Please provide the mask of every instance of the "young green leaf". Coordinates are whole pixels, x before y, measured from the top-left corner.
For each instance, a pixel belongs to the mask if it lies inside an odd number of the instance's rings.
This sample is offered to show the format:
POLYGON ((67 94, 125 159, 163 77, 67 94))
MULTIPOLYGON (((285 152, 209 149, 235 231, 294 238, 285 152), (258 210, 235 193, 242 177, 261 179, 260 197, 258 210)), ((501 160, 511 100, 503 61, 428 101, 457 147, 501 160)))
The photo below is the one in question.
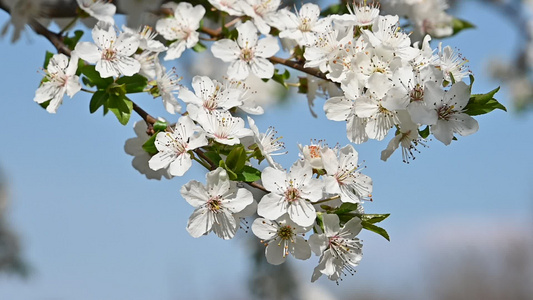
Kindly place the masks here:
POLYGON ((116 84, 123 85, 126 93, 137 93, 144 92, 144 88, 147 86, 147 82, 148 82, 147 78, 139 74, 136 74, 132 76, 125 76, 120 78, 115 82, 118 83, 116 84))
POLYGON ((143 150, 144 150, 151 155, 154 155, 158 153, 158 151, 155 145, 156 134, 153 134, 142 146, 143 150))
POLYGON ((257 181, 261 179, 261 171, 258 170, 252 167, 245 165, 242 170, 242 172, 238 175, 237 180, 247 182, 253 182, 257 181))
POLYGON ((168 123, 163 121, 159 121, 159 120, 154 123, 153 128, 156 131, 164 131, 168 127, 168 123))
POLYGON ((499 91, 499 87, 485 94, 472 94, 467 105, 463 108, 465 113, 472 116, 485 114, 492 111, 496 109, 500 109, 506 111, 508 110, 500 103, 492 97, 499 91))
POLYGON ((246 162, 247 158, 245 149, 241 146, 237 146, 230 152, 226 159, 226 164, 227 168, 228 168, 237 174, 241 172, 246 162))
POLYGON ((364 229, 371 231, 378 234, 382 236, 389 241, 390 241, 390 238, 386 230, 382 228, 365 221, 361 221, 363 222, 361 223, 364 229))
POLYGON ((93 95, 90 102, 90 112, 91 114, 97 111, 101 106, 106 104, 109 98, 109 94, 106 91, 98 90, 93 95))
POLYGON ((109 94, 109 99, 107 104, 107 108, 114 113, 117 118, 122 125, 126 125, 130 119, 131 113, 133 109, 133 105, 132 101, 127 98, 127 97, 115 94, 109 94))
POLYGON ((75 32, 74 30, 74 34, 72 37, 66 36, 64 37, 63 41, 64 43, 69 49, 74 50, 74 49, 76 45, 83 35, 84 33, 84 31, 80 30, 76 30, 75 32))
POLYGON ((461 31, 467 29, 471 28, 475 28, 475 25, 467 21, 456 18, 453 18, 452 23, 453 31, 452 35, 455 35, 461 31))

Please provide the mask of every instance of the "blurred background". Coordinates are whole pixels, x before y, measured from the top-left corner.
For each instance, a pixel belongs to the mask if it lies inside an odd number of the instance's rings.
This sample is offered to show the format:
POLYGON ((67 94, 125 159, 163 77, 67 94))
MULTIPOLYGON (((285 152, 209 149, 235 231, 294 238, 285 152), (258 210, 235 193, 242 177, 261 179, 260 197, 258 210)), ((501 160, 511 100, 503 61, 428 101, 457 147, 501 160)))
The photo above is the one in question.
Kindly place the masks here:
MULTIPOLYGON (((390 242, 371 232, 361 232, 364 257, 354 276, 346 277, 338 285, 323 278, 311 285, 310 278, 318 256, 305 261, 289 260, 280 267, 269 266, 264 258, 264 248, 251 233, 242 231, 232 241, 223 241, 211 235, 197 239, 191 238, 184 228, 193 209, 179 195, 179 188, 191 179, 205 182, 205 171, 196 165, 182 178, 158 181, 148 180, 131 167, 132 157, 123 152, 126 139, 135 137, 132 125, 141 118, 133 114, 129 125, 121 126, 113 115, 88 114, 89 95, 80 93, 72 99, 66 98, 56 115, 49 114, 32 100, 41 79, 45 50, 56 52, 51 44, 27 29, 17 43, 11 44, 9 35, 0 38, 0 87, 0 114, 3 125, 0 131, 0 299, 12 300, 43 299, 433 299, 533 299, 533 174, 532 141, 533 115, 528 88, 531 65, 525 57, 531 52, 528 22, 530 1, 464 1, 453 2, 450 14, 475 24, 477 28, 443 40, 443 44, 459 49, 475 76, 474 93, 484 93, 502 85, 496 98, 508 108, 508 112, 496 111, 476 118, 481 126, 479 132, 446 146, 432 139, 411 164, 403 164, 397 152, 385 163, 378 158, 390 139, 355 145, 374 184, 373 202, 365 202, 366 213, 392 213, 381 225, 390 233, 390 242)), ((266 107, 264 116, 254 117, 261 131, 273 124, 285 142, 288 154, 278 160, 287 168, 298 158, 298 143, 307 144, 312 139, 322 139, 331 145, 348 143, 344 123, 326 120, 322 108, 325 99, 315 100, 316 119, 310 114, 305 95, 284 91, 275 84, 257 87, 264 101, 283 98, 282 102, 266 107)), ((206 75, 225 71, 226 65, 217 65, 209 50, 198 56, 187 50, 182 66, 172 62, 167 66, 176 66, 184 85, 189 85, 193 74, 206 75)), ((153 115, 177 120, 165 112, 159 100, 144 95, 133 99, 153 115)), ((0 9, 0 25, 9 21, 9 15, 0 9)), ((83 40, 91 40, 87 29, 83 40)))

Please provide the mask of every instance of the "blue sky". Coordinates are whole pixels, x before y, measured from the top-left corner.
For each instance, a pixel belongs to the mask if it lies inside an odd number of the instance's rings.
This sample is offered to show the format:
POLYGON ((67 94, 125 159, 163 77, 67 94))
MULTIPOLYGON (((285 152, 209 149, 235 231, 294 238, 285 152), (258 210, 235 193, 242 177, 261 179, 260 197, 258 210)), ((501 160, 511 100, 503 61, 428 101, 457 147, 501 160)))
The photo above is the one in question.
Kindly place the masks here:
MULTIPOLYGON (((111 114, 102 118, 100 110, 91 116, 88 112, 89 96, 79 94, 73 99, 66 98, 56 115, 49 114, 31 100, 42 76, 37 70, 42 66, 45 50, 53 51, 52 46, 42 38, 30 33, 13 46, 6 38, 0 39, 2 80, 1 114, 4 126, 1 132, 0 165, 8 180, 11 202, 10 223, 19 234, 24 247, 24 256, 33 268, 33 275, 26 281, 16 278, 0 277, 0 299, 202 299, 220 294, 237 295, 246 287, 249 268, 248 239, 241 235, 228 242, 212 236, 194 239, 184 230, 192 209, 179 195, 179 188, 190 179, 204 181, 204 172, 198 165, 184 178, 160 181, 148 181, 131 167, 131 157, 123 152, 124 141, 134 136, 132 123, 122 127, 111 114)), ((391 217, 382 224, 391 235, 391 243, 368 231, 361 234, 364 244, 364 258, 355 277, 347 278, 340 287, 321 279, 318 284, 339 293, 373 290, 392 291, 401 287, 423 297, 411 279, 423 280, 424 263, 435 249, 449 253, 468 246, 501 241, 509 233, 530 238, 533 212, 533 181, 531 147, 533 120, 531 115, 515 115, 505 87, 496 97, 512 111, 507 113, 500 111, 476 118, 481 126, 479 132, 446 146, 435 140, 428 143, 411 165, 403 164, 398 152, 385 163, 378 159, 388 140, 355 146, 368 169, 364 172, 374 180, 374 202, 364 205, 368 213, 391 213, 391 217)), ((490 57, 509 58, 514 52, 517 37, 512 27, 488 8, 468 2, 458 14, 479 27, 443 42, 461 50, 476 78, 474 93, 486 92, 498 86, 498 82, 491 81, 486 68, 490 57)), ((322 100, 316 102, 317 120, 309 115, 305 97, 295 94, 286 105, 272 109, 256 120, 261 130, 275 122, 277 131, 283 136, 289 154, 279 161, 287 168, 297 157, 297 143, 306 143, 313 139, 324 139, 331 145, 348 143, 344 123, 328 121, 321 110, 322 100)), ((303 283, 308 281, 318 258, 314 257, 305 262, 293 261, 303 283)), ((166 116, 160 103, 146 96, 138 102, 153 114, 166 116)), ((7 14, 0 12, 0 25, 7 21, 7 14)))

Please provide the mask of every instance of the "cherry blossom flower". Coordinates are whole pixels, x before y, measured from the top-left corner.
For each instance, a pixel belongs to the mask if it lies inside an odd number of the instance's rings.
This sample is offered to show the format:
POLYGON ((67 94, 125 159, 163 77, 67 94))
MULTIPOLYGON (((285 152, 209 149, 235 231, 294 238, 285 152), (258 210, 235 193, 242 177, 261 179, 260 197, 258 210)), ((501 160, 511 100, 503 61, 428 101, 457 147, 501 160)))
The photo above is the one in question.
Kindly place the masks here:
POLYGON ((158 34, 154 31, 152 27, 148 26, 144 26, 138 29, 139 30, 134 30, 125 26, 122 27, 124 32, 137 36, 139 40, 139 47, 140 49, 158 53, 168 49, 159 41, 155 40, 158 34))
POLYGON ((467 105, 470 97, 470 87, 463 82, 457 82, 446 92, 434 83, 429 82, 426 86, 426 91, 429 95, 425 97, 426 104, 435 110, 437 118, 430 129, 435 138, 447 145, 451 143, 454 133, 458 133, 462 136, 466 136, 477 132, 479 128, 479 124, 475 119, 463 112, 463 108, 467 105))
POLYGON ((196 120, 202 127, 205 130, 207 137, 212 138, 219 143, 229 145, 234 145, 240 143, 240 138, 254 135, 253 134, 252 130, 244 127, 245 126, 244 119, 237 117, 233 117, 228 111, 217 111, 207 112, 204 110, 199 110, 197 114, 197 118, 196 120))
POLYGON ((399 126, 395 136, 389 143, 386 149, 381 152, 381 160, 386 161, 392 154, 397 148, 401 147, 403 162, 407 163, 411 160, 415 159, 413 151, 418 151, 415 147, 419 144, 424 145, 418 131, 418 126, 411 119, 410 115, 404 111, 398 112, 399 126))
POLYGON ((255 219, 252 225, 252 230, 255 235, 262 240, 266 247, 265 254, 267 260, 270 264, 277 265, 284 263, 289 253, 297 259, 305 260, 311 257, 311 248, 303 236, 307 232, 312 228, 310 227, 303 227, 291 221, 289 217, 285 214, 276 221, 260 218, 255 219))
POLYGON ((356 267, 362 258, 362 245, 358 238, 354 237, 362 230, 361 220, 355 217, 350 220, 341 228, 339 222, 339 217, 335 214, 323 214, 324 233, 320 234, 313 234, 309 239, 309 243, 313 252, 317 255, 321 255, 318 266, 315 269, 311 281, 314 282, 323 274, 327 276, 331 280, 337 281, 342 275, 351 274, 355 272, 354 267, 356 267))
POLYGON ((221 83, 206 76, 195 76, 192 80, 192 86, 195 93, 185 88, 180 92, 180 98, 185 102, 189 104, 187 110, 192 118, 196 119, 198 109, 203 109, 208 112, 210 112, 218 109, 227 110, 242 104, 240 97, 242 91, 238 89, 227 88, 221 83))
POLYGON ((176 73, 175 68, 173 68, 167 72, 164 66, 160 63, 158 58, 156 57, 154 62, 155 64, 156 84, 163 101, 164 106, 168 113, 174 114, 181 111, 181 106, 176 99, 175 95, 182 87, 179 83, 180 79, 176 73))
POLYGON ((373 23, 379 15, 380 12, 378 4, 366 4, 366 0, 364 4, 357 3, 356 4, 354 0, 352 7, 348 2, 347 7, 350 14, 334 15, 331 16, 332 20, 337 24, 344 26, 356 26, 363 27, 372 25, 373 23))
POLYGON ((165 56, 164 59, 169 60, 175 59, 180 57, 186 48, 191 48, 197 44, 199 39, 199 34, 196 30, 200 27, 200 23, 205 13, 205 8, 201 5, 197 5, 193 7, 190 3, 184 2, 180 2, 175 7, 174 16, 169 18, 164 18, 157 21, 156 26, 156 30, 166 39, 173 42, 170 44, 165 56))
POLYGON ((338 151, 338 157, 332 149, 322 149, 322 153, 324 168, 327 173, 324 180, 325 188, 325 192, 332 194, 339 194, 342 202, 361 203, 363 200, 371 198, 372 188, 372 179, 366 175, 360 173, 361 170, 358 164, 358 154, 352 145, 347 145, 338 151))
POLYGON ((463 78, 467 77, 470 72, 465 65, 468 61, 468 60, 455 51, 449 46, 442 48, 442 43, 439 44, 438 52, 435 54, 433 64, 442 71, 444 75, 444 79, 449 82, 458 81, 462 81, 463 78))
POLYGON ((214 56, 226 62, 231 62, 227 72, 229 77, 238 80, 242 80, 246 78, 251 70, 253 74, 261 78, 271 78, 274 73, 274 66, 267 58, 272 56, 280 49, 276 38, 272 36, 268 36, 262 39, 258 40, 256 27, 249 20, 237 27, 238 35, 237 42, 227 39, 220 40, 214 43, 211 49, 214 56))
POLYGON ((149 153, 144 150, 142 146, 152 137, 147 134, 146 129, 147 129, 145 121, 142 120, 135 122, 134 127, 135 134, 138 135, 134 138, 126 140, 124 148, 125 152, 130 155, 134 156, 132 162, 132 166, 138 171, 142 174, 146 176, 147 179, 155 179, 159 180, 163 177, 169 179, 173 177, 169 172, 168 167, 162 168, 158 170, 154 170, 149 167, 149 161, 152 157, 149 153))
POLYGON ((311 142, 311 145, 304 145, 306 146, 299 145, 301 156, 304 160, 308 161, 313 169, 321 170, 325 168, 324 167, 322 153, 326 151, 330 151, 333 152, 333 150, 328 147, 323 141, 318 141, 317 143, 311 142))
POLYGON ((265 195, 258 204, 258 214, 261 216, 271 220, 275 220, 287 212, 292 221, 301 226, 308 226, 312 225, 316 217, 315 213, 316 211, 311 202, 318 201, 322 196, 322 182, 316 179, 312 178, 312 166, 306 161, 301 160, 294 163, 288 174, 283 171, 270 167, 266 167, 263 171, 261 176, 264 187, 271 192, 265 195))
POLYGON ((260 133, 258 128, 252 118, 248 117, 248 122, 251 129, 253 133, 254 140, 260 152, 264 157, 267 161, 270 166, 277 169, 282 169, 281 165, 273 160, 272 156, 286 154, 287 152, 275 152, 284 148, 284 143, 279 141, 282 138, 275 138, 274 135, 277 132, 271 127, 264 133, 260 133))
POLYGON ((70 62, 67 56, 63 54, 56 54, 52 56, 45 72, 45 80, 37 90, 35 94, 34 101, 38 103, 42 103, 50 100, 50 102, 46 109, 49 113, 56 113, 58 108, 62 104, 63 98, 65 93, 71 97, 73 97, 81 88, 79 78, 76 74, 78 63, 78 58, 74 51, 73 53, 70 62))
POLYGON ((92 17, 100 21, 106 22, 114 25, 114 16, 116 12, 116 6, 108 1, 106 0, 76 0, 80 8, 87 13, 92 17))
POLYGON ((137 73, 140 69, 140 62, 131 57, 137 50, 139 45, 139 41, 137 37, 131 34, 121 32, 117 38, 116 32, 112 24, 99 21, 92 31, 92 37, 96 44, 89 42, 80 42, 76 45, 75 50, 80 57, 90 63, 96 63, 95 69, 99 72, 101 77, 104 78, 113 76, 117 77, 121 75, 131 76, 137 73))
POLYGON ((243 188, 237 188, 236 183, 229 180, 226 170, 222 168, 218 168, 206 174, 207 185, 204 185, 197 181, 193 180, 182 186, 180 193, 187 202, 196 208, 189 220, 187 227, 187 231, 195 238, 199 237, 212 231, 218 236, 223 239, 230 239, 234 237, 238 227, 238 218, 234 215, 242 211, 254 201, 251 192, 243 188))
POLYGON ((320 13, 320 9, 318 5, 310 3, 305 3, 296 14, 286 9, 279 10, 277 17, 279 21, 278 29, 280 29, 279 38, 288 38, 296 40, 299 45, 308 45, 313 44, 316 38, 316 33, 324 32, 329 24, 329 19, 319 19, 320 13))
POLYGON ((191 155, 188 151, 207 145, 207 140, 204 133, 188 116, 182 116, 171 132, 159 132, 156 137, 155 142, 155 146, 159 152, 152 157, 149 162, 150 169, 157 170, 168 167, 170 175, 177 176, 182 176, 192 165, 191 155))
POLYGON ((248 16, 252 17, 254 23, 261 33, 266 35, 270 33, 270 25, 275 22, 276 19, 275 16, 280 5, 281 1, 279 0, 243 0, 239 2, 241 10, 248 16))

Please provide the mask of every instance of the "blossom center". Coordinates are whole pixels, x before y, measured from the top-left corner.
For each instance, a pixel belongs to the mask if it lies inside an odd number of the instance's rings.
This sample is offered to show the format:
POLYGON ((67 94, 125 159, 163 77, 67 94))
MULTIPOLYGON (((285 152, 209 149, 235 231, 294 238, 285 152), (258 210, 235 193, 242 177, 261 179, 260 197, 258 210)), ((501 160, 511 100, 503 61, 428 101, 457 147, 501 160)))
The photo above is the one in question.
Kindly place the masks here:
POLYGON ((241 60, 246 61, 244 62, 249 62, 253 59, 254 55, 254 53, 252 49, 248 48, 245 48, 241 50, 241 57, 240 55, 241 60))
POLYGON ((218 213, 222 209, 221 200, 220 196, 216 196, 212 198, 210 198, 207 202, 207 208, 212 212, 218 213))
POLYGON ((279 228, 277 234, 281 239, 286 240, 291 240, 294 234, 294 230, 291 226, 287 225, 288 226, 283 226, 279 228))
POLYGON ((114 61, 116 58, 116 51, 114 49, 108 48, 106 50, 105 48, 103 52, 102 50, 102 57, 101 55, 102 60, 114 61))
POLYGON ((422 101, 424 96, 424 91, 420 84, 417 84, 410 92, 410 100, 411 102, 422 101))
POLYGON ((448 121, 456 111, 455 109, 454 111, 454 105, 449 106, 445 104, 443 106, 439 107, 437 111, 438 117, 439 119, 448 121))
POLYGON ((319 158, 321 157, 320 152, 320 147, 312 145, 308 147, 310 148, 309 149, 311 158, 319 158))
POLYGON ((297 201, 300 197, 300 193, 298 189, 294 187, 290 186, 285 192, 285 197, 287 201, 292 202, 297 201))

